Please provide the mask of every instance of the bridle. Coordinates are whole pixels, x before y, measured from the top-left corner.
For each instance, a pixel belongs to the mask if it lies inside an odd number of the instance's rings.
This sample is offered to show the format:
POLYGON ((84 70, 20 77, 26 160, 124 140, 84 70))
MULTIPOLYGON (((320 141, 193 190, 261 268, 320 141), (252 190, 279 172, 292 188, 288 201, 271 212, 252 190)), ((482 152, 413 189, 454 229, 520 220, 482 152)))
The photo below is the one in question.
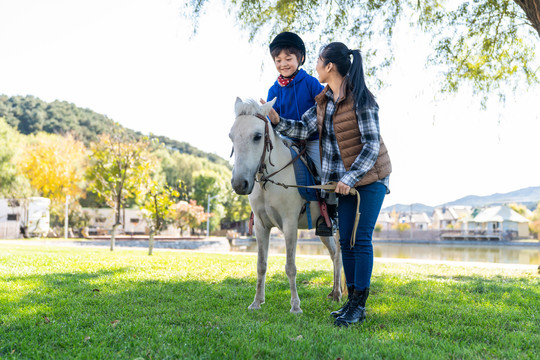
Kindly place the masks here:
POLYGON ((264 138, 264 142, 263 149, 259 163, 257 173, 264 176, 264 172, 268 173, 266 166, 265 159, 267 151, 268 153, 268 161, 271 166, 274 166, 271 159, 271 153, 273 149, 273 144, 270 138, 269 133, 269 121, 262 114, 257 113, 257 114, 253 115, 265 123, 264 138))
MULTIPOLYGON (((253 115, 265 123, 264 136, 263 135, 264 140, 263 149, 259 162, 255 176, 255 181, 263 185, 260 186, 264 189, 267 182, 287 188, 292 185, 276 182, 270 178, 275 175, 292 164, 304 154, 306 150, 305 148, 300 151, 291 161, 284 166, 278 170, 268 175, 268 171, 265 160, 266 156, 266 153, 268 153, 268 162, 271 166, 275 166, 272 162, 271 157, 272 151, 274 147, 272 142, 270 138, 269 123, 265 116, 259 113, 253 115)), ((234 153, 234 146, 231 152, 231 158, 234 153)))

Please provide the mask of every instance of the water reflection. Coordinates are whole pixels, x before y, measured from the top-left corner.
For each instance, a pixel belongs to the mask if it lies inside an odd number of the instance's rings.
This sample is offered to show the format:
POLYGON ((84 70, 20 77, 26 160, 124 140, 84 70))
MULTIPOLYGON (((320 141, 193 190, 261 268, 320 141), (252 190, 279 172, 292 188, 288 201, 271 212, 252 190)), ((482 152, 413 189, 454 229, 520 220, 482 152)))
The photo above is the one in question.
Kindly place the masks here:
MULTIPOLYGON (((440 244, 374 243, 374 257, 410 259, 453 261, 522 264, 532 265, 540 264, 540 247, 526 246, 483 245, 445 244, 440 244)), ((315 241, 298 241, 297 254, 308 255, 328 255, 327 249, 321 242, 315 241)), ((235 240, 231 247, 231 251, 248 252, 257 253, 257 246, 256 241, 244 240, 235 240)), ((272 239, 270 243, 269 254, 286 254, 285 244, 284 240, 272 239)))

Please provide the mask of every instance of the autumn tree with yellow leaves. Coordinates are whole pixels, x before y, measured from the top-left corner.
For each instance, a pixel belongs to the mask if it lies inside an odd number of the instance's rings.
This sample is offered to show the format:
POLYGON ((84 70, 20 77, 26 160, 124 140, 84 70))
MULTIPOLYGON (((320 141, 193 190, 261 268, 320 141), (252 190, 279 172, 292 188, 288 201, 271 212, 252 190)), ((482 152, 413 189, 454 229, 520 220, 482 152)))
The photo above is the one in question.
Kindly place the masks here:
POLYGON ((83 143, 75 139, 70 135, 63 136, 54 134, 39 133, 30 137, 23 151, 19 154, 18 169, 29 181, 32 187, 38 191, 40 195, 51 199, 51 215, 57 218, 59 223, 63 218, 63 207, 68 195, 74 202, 84 194, 84 176, 88 158, 86 148, 83 143))

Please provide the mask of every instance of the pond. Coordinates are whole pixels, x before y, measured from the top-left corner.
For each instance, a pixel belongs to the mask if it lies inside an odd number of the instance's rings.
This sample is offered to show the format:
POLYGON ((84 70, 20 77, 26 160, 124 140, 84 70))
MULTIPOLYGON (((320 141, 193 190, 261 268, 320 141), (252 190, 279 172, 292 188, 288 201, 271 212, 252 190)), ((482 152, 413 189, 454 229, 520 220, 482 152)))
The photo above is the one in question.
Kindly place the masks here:
MULTIPOLYGON (((497 263, 535 265, 540 264, 540 243, 534 246, 528 245, 502 245, 482 243, 477 245, 460 243, 452 244, 446 243, 442 244, 410 243, 376 242, 374 244, 374 257, 387 258, 414 259, 429 260, 497 263)), ((327 248, 319 241, 298 241, 297 254, 306 255, 328 255, 327 248)), ((258 253, 256 241, 234 241, 230 251, 258 253)), ((278 239, 271 239, 269 254, 286 254, 285 241, 278 239)))

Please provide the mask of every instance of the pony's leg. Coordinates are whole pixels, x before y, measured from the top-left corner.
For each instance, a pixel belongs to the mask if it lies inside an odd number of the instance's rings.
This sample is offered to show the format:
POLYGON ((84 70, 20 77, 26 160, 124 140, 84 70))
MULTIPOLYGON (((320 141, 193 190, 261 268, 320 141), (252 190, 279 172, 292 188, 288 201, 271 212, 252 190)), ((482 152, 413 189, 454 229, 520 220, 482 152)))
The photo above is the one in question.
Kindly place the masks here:
POLYGON ((265 301, 265 280, 267 269, 268 251, 269 245, 269 241, 270 229, 265 228, 261 226, 257 226, 257 221, 255 227, 258 250, 257 267, 257 281, 256 292, 254 300, 248 308, 250 310, 256 310, 261 308, 261 306, 265 301))
POLYGON ((341 274, 342 272, 342 262, 341 251, 339 241, 339 233, 337 233, 335 237, 319 237, 328 250, 333 263, 333 287, 332 292, 327 296, 334 301, 340 301, 342 296, 341 274))
POLYGON ((295 262, 296 251, 297 241, 297 224, 285 224, 283 231, 284 233, 286 244, 286 260, 285 271, 289 280, 290 285, 291 297, 291 306, 290 313, 302 313, 300 306, 300 301, 297 290, 296 282, 296 278, 297 270, 295 262))

